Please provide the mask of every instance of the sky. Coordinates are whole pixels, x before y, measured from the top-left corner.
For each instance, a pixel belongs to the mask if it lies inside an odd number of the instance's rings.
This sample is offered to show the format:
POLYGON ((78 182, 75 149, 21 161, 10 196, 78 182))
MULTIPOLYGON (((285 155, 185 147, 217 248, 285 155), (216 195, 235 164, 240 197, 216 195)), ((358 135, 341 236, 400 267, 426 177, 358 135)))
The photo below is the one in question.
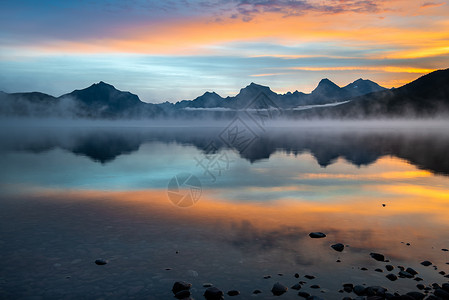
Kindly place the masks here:
POLYGON ((372 80, 386 87, 398 87, 436 69, 449 68, 449 1, 428 0, 175 0, 158 1, 154 0, 40 0, 0 0, 0 90, 7 92, 21 92, 40 91, 56 96, 89 86, 103 80, 121 90, 130 91, 138 95, 142 101, 157 103, 167 101, 174 102, 186 99, 193 99, 207 91, 214 91, 223 96, 234 96, 243 87, 253 82, 271 87, 273 91, 280 93, 291 91, 311 92, 322 78, 328 78, 340 86, 344 86, 360 78, 372 80))

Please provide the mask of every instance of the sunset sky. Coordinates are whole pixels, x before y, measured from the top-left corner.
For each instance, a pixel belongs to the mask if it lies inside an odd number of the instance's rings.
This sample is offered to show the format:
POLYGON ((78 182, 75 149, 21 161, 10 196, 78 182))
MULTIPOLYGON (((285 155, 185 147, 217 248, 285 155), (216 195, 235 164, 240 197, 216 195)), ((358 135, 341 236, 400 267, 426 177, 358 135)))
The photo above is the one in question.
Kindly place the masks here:
POLYGON ((106 1, 82 0, 61 1, 55 0, 7 0, 0 2, 0 90, 7 92, 30 91, 41 91, 57 96, 75 89, 85 88, 95 82, 104 81, 114 85, 118 89, 131 91, 147 102, 176 101, 195 98, 206 91, 214 91, 223 96, 236 95, 242 87, 252 82, 270 86, 275 92, 299 91, 310 92, 323 77, 343 86, 359 78, 370 79, 386 87, 397 87, 433 70, 449 67, 449 2, 436 0, 217 0, 210 1, 196 0, 158 1, 154 0, 106 1))

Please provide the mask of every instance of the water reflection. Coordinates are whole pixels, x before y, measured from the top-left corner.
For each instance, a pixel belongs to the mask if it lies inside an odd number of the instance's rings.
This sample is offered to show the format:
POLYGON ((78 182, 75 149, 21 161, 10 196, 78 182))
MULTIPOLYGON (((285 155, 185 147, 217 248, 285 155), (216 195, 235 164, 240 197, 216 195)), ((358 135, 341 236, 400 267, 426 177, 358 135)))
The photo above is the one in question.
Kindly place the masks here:
MULTIPOLYGON (((275 153, 279 151, 296 155, 309 151, 322 167, 326 167, 336 162, 338 158, 342 158, 357 166, 370 165, 380 158, 386 156, 394 156, 405 160, 422 169, 441 174, 449 175, 449 159, 447 159, 447 149, 449 149, 449 133, 445 127, 428 129, 419 127, 405 128, 359 130, 354 128, 333 129, 302 128, 293 127, 289 128, 267 128, 262 132, 257 132, 257 139, 247 148, 237 154, 251 162, 267 159, 275 153)), ((207 151, 212 142, 218 150, 228 148, 219 137, 224 128, 198 128, 194 127, 177 128, 150 127, 146 128, 47 128, 5 131, 1 135, 0 150, 5 151, 24 151, 39 153, 57 148, 88 157, 94 161, 104 164, 111 162, 118 157, 138 151, 141 145, 158 142, 168 144, 175 143, 183 145, 191 145, 203 151, 207 151)))

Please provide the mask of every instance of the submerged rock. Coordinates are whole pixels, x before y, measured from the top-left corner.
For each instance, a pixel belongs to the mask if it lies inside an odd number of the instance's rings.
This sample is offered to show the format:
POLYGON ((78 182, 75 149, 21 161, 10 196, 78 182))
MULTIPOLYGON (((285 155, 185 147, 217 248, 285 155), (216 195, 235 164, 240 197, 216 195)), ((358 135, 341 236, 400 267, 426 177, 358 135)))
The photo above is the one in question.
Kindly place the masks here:
POLYGON ((175 294, 176 294, 181 291, 186 290, 190 290, 192 284, 188 283, 184 281, 179 281, 175 282, 172 288, 172 292, 175 294))
POLYGON ((399 273, 399 277, 412 278, 415 276, 406 271, 400 271, 399 273))
POLYGON ((343 287, 344 291, 348 292, 348 293, 352 292, 354 285, 351 283, 345 283, 347 284, 343 284, 343 287))
POLYGON ((387 271, 392 271, 394 268, 394 266, 390 265, 386 265, 385 267, 387 271))
POLYGON ((326 237, 326 234, 325 234, 321 232, 312 232, 308 235, 312 238, 322 238, 326 237))
POLYGON ((381 262, 385 261, 385 256, 381 254, 377 253, 370 253, 370 256, 374 259, 378 261, 383 261, 381 262))
POLYGON ((302 291, 298 292, 298 296, 308 299, 307 298, 311 297, 310 296, 310 294, 306 292, 300 292, 302 291))
POLYGON ((420 300, 424 299, 425 298, 425 294, 418 292, 410 292, 405 295, 407 295, 413 298, 413 299, 420 300))
POLYGON ((190 296, 190 291, 188 290, 182 290, 176 293, 175 294, 175 298, 180 299, 184 299, 190 296))
POLYGON ((364 286, 360 285, 355 285, 357 286, 354 286, 353 290, 356 295, 361 296, 365 294, 365 292, 366 288, 364 286))
POLYGON ((425 266, 429 266, 432 265, 432 262, 428 261, 425 261, 421 262, 421 265, 425 266))
POLYGON ((412 268, 408 267, 405 271, 411 274, 412 275, 416 275, 419 273, 412 268))
POLYGON ((97 259, 96 261, 95 259, 95 264, 100 265, 105 265, 109 262, 107 260, 101 259, 97 259))
POLYGON ((227 292, 227 295, 230 296, 236 296, 240 294, 241 293, 237 290, 231 290, 227 292))
POLYGON ((261 291, 256 289, 256 290, 253 291, 253 294, 258 294, 263 293, 261 291))
POLYGON ((344 249, 344 245, 340 243, 335 244, 331 245, 331 248, 338 252, 342 252, 344 249))
POLYGON ((391 281, 395 281, 399 278, 394 274, 390 273, 391 274, 386 275, 386 279, 387 278, 391 281))
POLYGON ((303 286, 299 283, 298 283, 294 285, 290 288, 296 290, 300 290, 302 287, 303 286))
POLYGON ((287 292, 288 288, 280 283, 278 282, 274 284, 271 291, 275 296, 279 296, 287 292))
POLYGON ((211 287, 207 288, 204 294, 204 296, 206 299, 207 300, 220 300, 224 299, 222 291, 215 287, 211 287))
POLYGON ((434 295, 440 298, 445 300, 448 299, 449 299, 449 292, 446 291, 442 289, 437 289, 434 291, 434 295))
POLYGON ((304 277, 311 280, 316 278, 314 277, 316 276, 311 275, 305 275, 304 277))

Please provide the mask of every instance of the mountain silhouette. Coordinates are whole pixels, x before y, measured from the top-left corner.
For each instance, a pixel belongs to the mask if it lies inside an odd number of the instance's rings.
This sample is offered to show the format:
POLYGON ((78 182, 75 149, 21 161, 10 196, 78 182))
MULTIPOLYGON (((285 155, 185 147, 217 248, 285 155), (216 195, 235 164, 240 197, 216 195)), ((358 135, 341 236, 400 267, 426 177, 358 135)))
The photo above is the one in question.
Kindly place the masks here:
POLYGON ((322 79, 315 89, 309 94, 296 91, 292 93, 280 94, 275 93, 267 86, 252 83, 241 89, 236 96, 224 98, 214 92, 207 92, 193 100, 184 100, 174 104, 167 102, 156 104, 142 102, 136 94, 117 90, 114 86, 101 81, 86 88, 57 97, 37 92, 29 93, 15 93, 11 94, 0 92, 0 115, 9 116, 107 118, 111 119, 122 118, 231 118, 237 116, 237 111, 247 109, 262 95, 265 104, 256 108, 268 109, 272 107, 284 110, 284 116, 294 118, 310 118, 317 117, 340 118, 387 117, 432 117, 436 115, 449 114, 449 69, 433 72, 399 88, 388 90, 369 80, 359 79, 341 88, 329 79, 322 79))
POLYGON ((373 117, 432 117, 438 115, 447 115, 449 112, 449 69, 435 71, 421 77, 416 80, 396 89, 370 93, 366 95, 354 98, 349 102, 336 107, 321 109, 317 109, 308 112, 309 116, 312 115, 323 117, 341 117, 350 118, 373 117))

